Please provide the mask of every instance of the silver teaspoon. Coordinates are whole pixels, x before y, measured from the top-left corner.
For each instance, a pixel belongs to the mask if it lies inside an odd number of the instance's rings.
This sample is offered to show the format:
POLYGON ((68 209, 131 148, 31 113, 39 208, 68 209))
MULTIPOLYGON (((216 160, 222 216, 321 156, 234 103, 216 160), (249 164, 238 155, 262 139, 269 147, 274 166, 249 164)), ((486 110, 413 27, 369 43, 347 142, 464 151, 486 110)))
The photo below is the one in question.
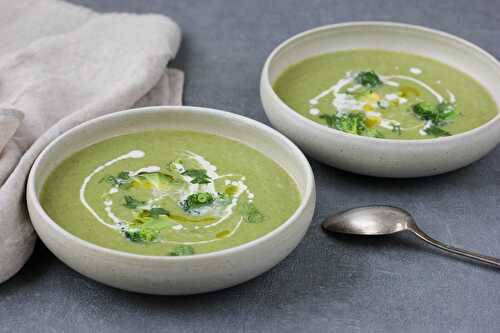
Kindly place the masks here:
POLYGON ((434 246, 446 251, 490 264, 500 268, 500 259, 475 253, 450 246, 432 238, 419 228, 410 213, 400 208, 396 207, 379 205, 380 206, 369 206, 350 209, 328 217, 322 224, 323 229, 329 232, 358 235, 385 235, 392 234, 408 230, 412 232, 421 239, 434 246))

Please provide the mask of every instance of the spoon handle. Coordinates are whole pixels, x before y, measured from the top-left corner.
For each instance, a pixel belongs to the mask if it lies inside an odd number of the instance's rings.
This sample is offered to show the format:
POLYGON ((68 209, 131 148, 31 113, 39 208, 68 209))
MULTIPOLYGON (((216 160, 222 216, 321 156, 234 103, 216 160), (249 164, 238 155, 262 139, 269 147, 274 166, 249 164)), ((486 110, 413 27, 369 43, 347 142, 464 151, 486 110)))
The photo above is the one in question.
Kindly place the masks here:
POLYGON ((414 225, 409 228, 414 234, 426 242, 432 245, 441 249, 455 254, 464 256, 469 258, 487 263, 495 266, 500 269, 500 259, 495 257, 487 256, 450 246, 432 238, 419 228, 414 225))

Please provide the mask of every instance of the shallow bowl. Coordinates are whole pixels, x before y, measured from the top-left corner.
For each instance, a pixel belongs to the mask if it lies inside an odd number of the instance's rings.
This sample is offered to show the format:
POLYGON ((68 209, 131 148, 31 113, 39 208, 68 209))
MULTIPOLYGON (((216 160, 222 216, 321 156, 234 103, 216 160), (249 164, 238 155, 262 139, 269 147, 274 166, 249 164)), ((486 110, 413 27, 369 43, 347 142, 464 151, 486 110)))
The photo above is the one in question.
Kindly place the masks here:
POLYGON ((142 293, 175 295, 207 292, 232 286, 248 280, 270 269, 287 256, 298 244, 303 237, 311 221, 315 205, 315 187, 313 174, 307 160, 299 149, 280 133, 258 122, 245 117, 217 110, 194 107, 148 107, 115 113, 86 122, 61 135, 40 154, 33 166, 27 183, 27 202, 32 223, 42 241, 59 259, 80 273, 105 284, 123 289, 142 293), (242 142, 270 157, 287 171, 297 184, 301 197, 300 206, 291 217, 276 229, 260 238, 239 246, 216 252, 178 257, 138 255, 105 248, 83 240, 66 231, 53 221, 40 205, 39 194, 46 179, 58 164, 75 152, 95 143, 114 136, 153 129, 168 129, 196 131, 216 134, 242 142))
POLYGON ((384 177, 414 177, 434 175, 450 171, 467 165, 481 158, 494 148, 500 141, 500 115, 479 127, 463 133, 434 139, 410 140, 379 139, 348 134, 317 123, 300 115, 285 104, 273 90, 273 84, 280 74, 288 67, 312 56, 337 51, 359 49, 376 49, 407 52, 431 58, 445 63, 461 70, 482 84, 490 93, 498 107, 500 103, 500 63, 491 55, 480 48, 458 37, 442 32, 418 26, 404 24, 383 22, 353 22, 326 26, 304 32, 285 41, 272 52, 265 63, 261 77, 260 90, 262 103, 266 113, 273 126, 290 138, 308 154, 320 161, 335 167, 360 174, 384 177))

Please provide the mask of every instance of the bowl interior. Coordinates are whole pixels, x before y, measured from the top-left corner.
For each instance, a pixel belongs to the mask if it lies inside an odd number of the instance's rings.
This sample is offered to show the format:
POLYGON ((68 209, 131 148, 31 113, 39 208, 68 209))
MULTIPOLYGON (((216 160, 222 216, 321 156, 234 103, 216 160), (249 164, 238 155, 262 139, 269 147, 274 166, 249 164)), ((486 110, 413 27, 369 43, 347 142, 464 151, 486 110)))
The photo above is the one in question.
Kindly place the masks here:
POLYGON ((345 50, 360 49, 378 49, 405 52, 432 58, 452 66, 467 74, 483 85, 490 93, 497 105, 500 105, 500 95, 494 93, 498 90, 500 79, 500 66, 494 57, 476 46, 464 40, 446 33, 422 27, 403 24, 375 22, 355 22, 322 27, 308 31, 293 37, 286 41, 277 48, 269 58, 267 76, 271 86, 280 74, 289 66, 308 58, 320 54, 345 50))
POLYGON ((51 143, 35 162, 32 172, 33 186, 38 200, 42 188, 48 176, 61 162, 72 154, 88 146, 106 139, 120 135, 157 129, 186 130, 215 134, 239 141, 255 149, 271 158, 287 171, 297 184, 301 199, 300 209, 311 194, 313 187, 313 178, 311 169, 306 159, 297 147, 282 135, 268 127, 253 120, 223 111, 192 107, 150 107, 119 112, 87 122, 70 130, 51 143))

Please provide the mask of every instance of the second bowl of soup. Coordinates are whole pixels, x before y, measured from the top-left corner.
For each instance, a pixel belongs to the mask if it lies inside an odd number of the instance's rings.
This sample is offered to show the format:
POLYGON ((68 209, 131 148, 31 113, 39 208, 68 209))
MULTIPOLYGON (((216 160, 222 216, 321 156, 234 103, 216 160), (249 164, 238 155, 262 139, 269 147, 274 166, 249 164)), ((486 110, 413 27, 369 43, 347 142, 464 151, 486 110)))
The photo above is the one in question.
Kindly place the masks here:
POLYGON ((323 27, 306 32, 290 39, 278 47, 267 60, 261 78, 261 97, 266 112, 273 125, 286 134, 313 156, 336 167, 363 174, 390 177, 411 177, 437 174, 464 166, 481 157, 497 145, 500 139, 500 125, 498 113, 499 97, 494 93, 500 79, 500 65, 493 57, 472 44, 451 35, 421 27, 390 23, 360 22, 323 27))

